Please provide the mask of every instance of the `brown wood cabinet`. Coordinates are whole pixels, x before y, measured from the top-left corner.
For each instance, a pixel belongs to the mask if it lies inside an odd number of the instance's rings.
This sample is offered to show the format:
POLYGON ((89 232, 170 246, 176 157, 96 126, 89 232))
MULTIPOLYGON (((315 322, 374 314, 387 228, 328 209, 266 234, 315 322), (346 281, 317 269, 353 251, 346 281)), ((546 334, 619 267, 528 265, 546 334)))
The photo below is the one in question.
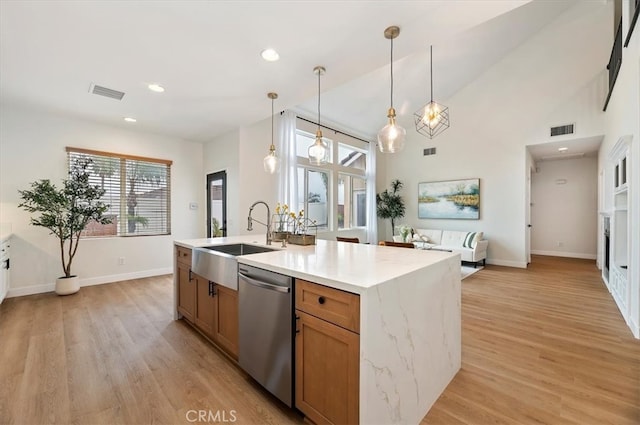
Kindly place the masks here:
POLYGON ((238 292, 223 286, 215 285, 216 295, 216 306, 214 322, 213 337, 214 341, 216 342, 237 360, 238 352, 238 321, 239 317, 238 300, 238 292))
POLYGON ((296 385, 295 406, 316 424, 357 424, 359 419, 359 335, 354 330, 359 330, 359 296, 302 280, 296 280, 296 333, 295 350, 296 372, 295 381, 296 385))
POLYGON ((213 283, 198 275, 194 274, 192 275, 196 282, 197 292, 196 298, 197 304, 196 303, 195 325, 210 338, 214 338, 214 321, 216 316, 217 302, 215 295, 215 287, 213 283))
POLYGON ((177 262, 178 312, 215 344, 237 360, 238 354, 238 296, 237 291, 211 282, 203 277, 191 272, 191 249, 176 246, 177 262))
POLYGON ((182 262, 177 262, 177 269, 178 301, 177 309, 179 313, 183 315, 187 320, 193 323, 195 319, 196 311, 196 284, 191 275, 190 265, 186 265, 182 262))

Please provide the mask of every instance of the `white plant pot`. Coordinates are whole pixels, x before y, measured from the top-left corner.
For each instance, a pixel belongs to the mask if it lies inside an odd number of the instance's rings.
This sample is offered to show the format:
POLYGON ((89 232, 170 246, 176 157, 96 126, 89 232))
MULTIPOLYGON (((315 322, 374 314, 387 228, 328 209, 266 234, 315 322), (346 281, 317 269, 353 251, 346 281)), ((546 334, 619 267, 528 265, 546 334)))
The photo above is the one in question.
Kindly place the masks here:
POLYGON ((61 277, 56 280, 55 292, 59 295, 68 295, 73 294, 79 291, 80 287, 79 280, 78 276, 72 276, 68 278, 64 277, 61 277))

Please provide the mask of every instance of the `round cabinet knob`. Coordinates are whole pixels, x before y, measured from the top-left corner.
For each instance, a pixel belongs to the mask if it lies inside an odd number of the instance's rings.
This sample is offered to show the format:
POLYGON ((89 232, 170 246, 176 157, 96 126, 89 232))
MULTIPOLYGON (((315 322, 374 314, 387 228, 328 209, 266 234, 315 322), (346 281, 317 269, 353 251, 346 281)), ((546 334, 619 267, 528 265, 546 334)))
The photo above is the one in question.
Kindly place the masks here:
POLYGON ((319 304, 324 304, 325 302, 325 298, 322 296, 321 295, 318 299, 319 304))

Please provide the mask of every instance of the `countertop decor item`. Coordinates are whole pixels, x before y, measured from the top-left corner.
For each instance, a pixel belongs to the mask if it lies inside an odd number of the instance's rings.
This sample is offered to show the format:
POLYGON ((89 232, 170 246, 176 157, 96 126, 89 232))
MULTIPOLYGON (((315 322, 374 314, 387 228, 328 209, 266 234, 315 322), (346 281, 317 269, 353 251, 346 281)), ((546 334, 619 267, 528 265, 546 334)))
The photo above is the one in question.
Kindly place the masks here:
POLYGON ((304 210, 302 210, 296 215, 293 211, 290 215, 292 219, 293 229, 292 233, 288 237, 289 243, 297 245, 314 245, 316 240, 317 230, 316 222, 304 216, 304 210), (315 229, 316 234, 309 234, 310 230, 315 229))
POLYGON ((64 275, 56 280, 56 293, 60 295, 72 294, 79 291, 79 281, 77 276, 72 275, 71 267, 78 248, 82 232, 92 220, 100 224, 110 224, 112 219, 104 214, 110 206, 100 200, 106 191, 99 186, 90 184, 91 169, 93 161, 87 158, 73 161, 70 165, 69 175, 67 179, 63 180, 63 186, 59 189, 47 179, 32 182, 30 190, 19 191, 22 202, 17 206, 29 212, 37 215, 29 220, 32 225, 46 228, 59 239, 60 254, 64 275))

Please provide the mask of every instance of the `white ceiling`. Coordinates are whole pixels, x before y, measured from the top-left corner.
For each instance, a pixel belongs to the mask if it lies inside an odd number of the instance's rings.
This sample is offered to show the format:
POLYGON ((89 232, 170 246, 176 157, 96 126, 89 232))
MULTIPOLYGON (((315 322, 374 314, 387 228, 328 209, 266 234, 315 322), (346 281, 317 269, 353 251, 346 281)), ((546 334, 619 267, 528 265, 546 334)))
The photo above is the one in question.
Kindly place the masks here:
POLYGON ((600 146, 605 136, 597 136, 581 138, 571 138, 571 136, 555 136, 561 140, 529 146, 527 148, 535 162, 542 161, 574 159, 585 157, 593 157, 597 156, 600 146), (559 151, 558 148, 568 148, 563 151, 559 151))
POLYGON ((276 109, 295 108, 316 116, 317 80, 311 69, 322 64, 328 69, 322 80, 322 116, 369 137, 384 125, 389 104, 389 41, 382 36, 386 26, 399 25, 402 34, 394 42, 395 106, 399 113, 410 114, 428 100, 428 44, 434 44, 434 97, 438 100, 446 99, 577 1, 573 0, 495 1, 257 1, 1 1, 0 6, 0 96, 3 103, 25 103, 101 122, 205 142, 228 131, 269 117, 271 106, 267 91, 279 92, 276 109), (121 102, 88 93, 91 82, 127 93, 121 102), (267 63, 258 55, 265 47, 273 47, 281 54, 279 62, 267 63), (166 87, 166 93, 152 93, 145 87, 152 82, 166 87), (139 119, 135 125, 122 122, 125 115, 139 119))

